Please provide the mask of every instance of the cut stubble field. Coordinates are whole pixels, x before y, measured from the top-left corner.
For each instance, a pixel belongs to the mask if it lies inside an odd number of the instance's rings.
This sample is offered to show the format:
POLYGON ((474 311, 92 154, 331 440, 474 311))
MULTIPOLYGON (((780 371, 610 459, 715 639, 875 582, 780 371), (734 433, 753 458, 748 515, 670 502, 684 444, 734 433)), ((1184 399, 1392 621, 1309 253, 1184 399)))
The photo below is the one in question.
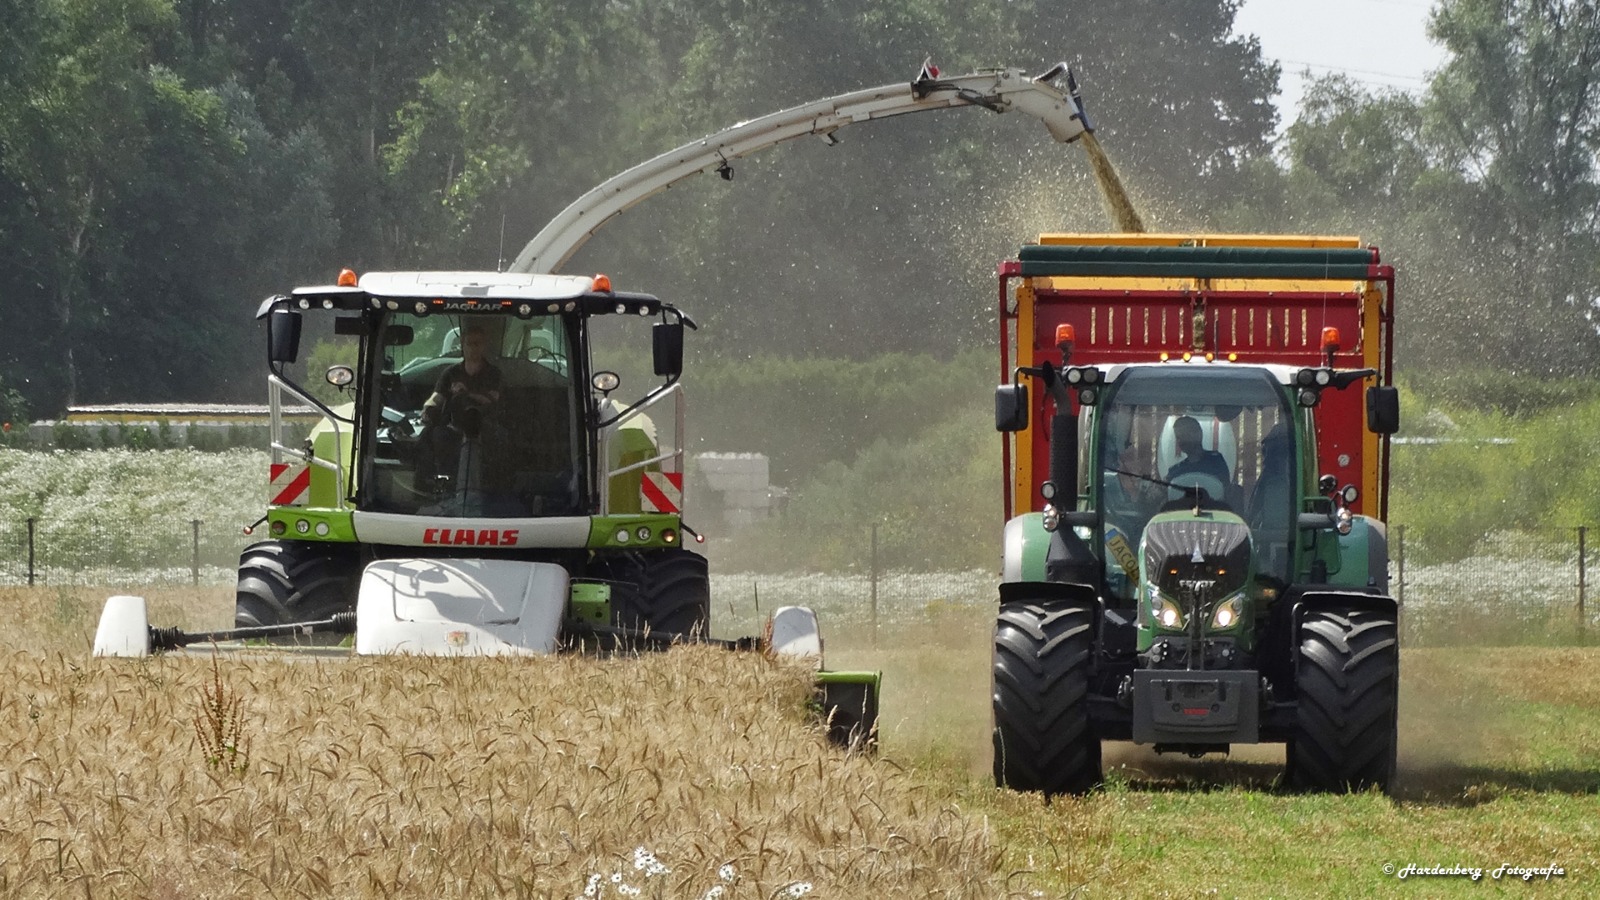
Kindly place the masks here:
MULTIPOLYGON (((0 895, 24 897, 767 897, 1366 896, 1536 892, 1543 897, 1593 894, 1600 858, 1600 650, 1584 648, 1429 648, 1402 653, 1401 770, 1396 797, 1297 795, 1277 787, 1282 751, 1271 747, 1197 761, 1155 756, 1126 744, 1110 747, 1106 790, 1054 802, 994 789, 987 773, 989 611, 980 605, 930 604, 921 620, 882 630, 834 628, 828 639, 831 664, 884 669, 882 749, 874 758, 828 747, 807 714, 808 672, 753 656, 689 647, 638 658, 296 660, 187 653, 147 660, 91 660, 87 648, 103 593, 90 589, 0 589, 9 623, 0 655, 0 895), (1406 866, 1478 869, 1481 876, 1408 874, 1406 866), (1525 881, 1507 868, 1554 866, 1565 873, 1525 881)), ((152 620, 195 627, 225 624, 231 607, 225 590, 152 591, 152 620)))

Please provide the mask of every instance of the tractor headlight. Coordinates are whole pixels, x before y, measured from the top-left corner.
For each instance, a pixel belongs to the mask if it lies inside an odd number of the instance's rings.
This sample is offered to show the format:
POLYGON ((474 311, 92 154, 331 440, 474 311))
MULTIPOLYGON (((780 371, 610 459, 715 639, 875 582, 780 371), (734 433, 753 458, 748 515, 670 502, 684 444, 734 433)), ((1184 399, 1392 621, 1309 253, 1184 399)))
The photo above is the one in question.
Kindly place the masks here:
POLYGON ((1046 503, 1042 511, 1042 526, 1046 532, 1054 532, 1059 528, 1060 520, 1059 512, 1052 504, 1046 503))
POLYGON ((1150 600, 1150 607, 1157 624, 1163 628, 1174 629, 1184 628, 1185 622, 1185 615, 1175 602, 1152 590, 1150 600))
POLYGON ((1238 625, 1243 615, 1244 601, 1244 595, 1238 594, 1226 600, 1217 606, 1212 615, 1211 622, 1211 629, 1229 629, 1238 625))

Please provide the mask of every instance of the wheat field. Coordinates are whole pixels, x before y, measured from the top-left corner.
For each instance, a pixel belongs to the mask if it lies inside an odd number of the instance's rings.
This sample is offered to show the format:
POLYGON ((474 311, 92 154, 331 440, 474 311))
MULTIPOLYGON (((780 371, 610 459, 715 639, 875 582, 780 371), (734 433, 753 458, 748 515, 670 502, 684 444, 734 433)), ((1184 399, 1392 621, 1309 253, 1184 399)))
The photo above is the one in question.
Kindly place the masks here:
MULTIPOLYGON (((91 659, 87 650, 101 596, 54 590, 10 589, 0 599, 16 620, 4 639, 0 704, 0 895, 127 897, 771 897, 1002 896, 1010 891, 987 829, 888 759, 846 754, 827 745, 807 711, 810 673, 802 667, 709 648, 684 648, 637 658, 440 659, 378 658, 305 660, 184 653, 142 660, 91 659)), ((150 596, 153 622, 218 625, 215 592, 171 591, 150 596)))

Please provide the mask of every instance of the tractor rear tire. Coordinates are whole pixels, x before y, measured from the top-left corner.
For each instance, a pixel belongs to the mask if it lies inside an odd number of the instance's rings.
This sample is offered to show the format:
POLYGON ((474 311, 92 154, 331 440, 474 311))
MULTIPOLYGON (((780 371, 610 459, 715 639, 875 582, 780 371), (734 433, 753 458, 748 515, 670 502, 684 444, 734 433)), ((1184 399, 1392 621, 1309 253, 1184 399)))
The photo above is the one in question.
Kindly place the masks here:
MULTIPOLYGON (((338 613, 354 611, 360 568, 358 558, 346 547, 308 542, 267 541, 248 546, 241 555, 237 584, 235 625, 240 628, 319 620, 338 613)), ((346 636, 333 633, 270 639, 275 643, 327 645, 338 644, 346 636)))
POLYGON ((606 565, 607 577, 612 580, 611 608, 613 624, 619 627, 677 634, 704 636, 708 633, 710 624, 710 598, 708 564, 705 558, 689 550, 671 549, 628 553, 606 565))
POLYGON ((1022 600, 1003 603, 995 627, 992 687, 993 717, 993 772, 996 785, 1022 791, 1041 791, 1047 795, 1087 793, 1102 781, 1101 746, 1089 718, 1089 678, 1096 609, 1080 604, 1042 603, 1022 600))
POLYGON ((1288 784, 1302 790, 1329 792, 1359 791, 1375 786, 1387 793, 1396 767, 1399 668, 1397 620, 1392 613, 1364 610, 1320 610, 1307 613, 1301 624, 1297 673, 1298 704, 1296 737, 1288 745, 1286 772, 1288 784))

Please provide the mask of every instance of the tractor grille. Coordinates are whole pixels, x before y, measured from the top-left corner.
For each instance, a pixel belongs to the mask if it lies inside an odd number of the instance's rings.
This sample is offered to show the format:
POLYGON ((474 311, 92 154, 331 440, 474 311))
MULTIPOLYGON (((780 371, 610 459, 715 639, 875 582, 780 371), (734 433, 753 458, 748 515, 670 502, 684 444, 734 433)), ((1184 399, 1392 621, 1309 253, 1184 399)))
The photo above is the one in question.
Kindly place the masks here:
POLYGON ((1208 598, 1221 598, 1244 586, 1250 562, 1250 534, 1247 526, 1239 522, 1207 520, 1179 520, 1152 523, 1145 532, 1146 578, 1168 596, 1184 596, 1197 587, 1204 587, 1208 598), (1195 562, 1197 552, 1201 561, 1195 562))

